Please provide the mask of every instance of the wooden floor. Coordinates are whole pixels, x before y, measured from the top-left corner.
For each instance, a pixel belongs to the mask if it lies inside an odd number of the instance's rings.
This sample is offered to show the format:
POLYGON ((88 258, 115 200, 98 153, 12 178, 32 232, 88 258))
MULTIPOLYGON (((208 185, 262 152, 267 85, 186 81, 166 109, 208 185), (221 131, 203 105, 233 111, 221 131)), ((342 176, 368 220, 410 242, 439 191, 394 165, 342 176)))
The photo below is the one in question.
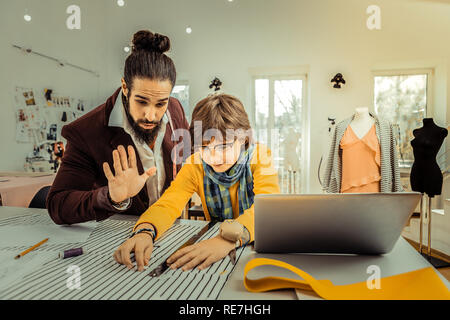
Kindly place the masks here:
POLYGON ((449 282, 450 280, 450 267, 445 267, 447 268, 441 268, 437 269, 449 282))
MULTIPOLYGON (((450 257, 440 252, 433 249, 431 251, 431 256, 437 258, 438 258, 449 263, 450 263, 450 257)), ((450 267, 446 267, 444 268, 437 268, 436 270, 440 272, 449 282, 450 280, 450 267)), ((419 244, 409 239, 405 238, 418 252, 419 250, 419 244)), ((422 252, 426 252, 428 247, 424 246, 423 247, 422 252)))

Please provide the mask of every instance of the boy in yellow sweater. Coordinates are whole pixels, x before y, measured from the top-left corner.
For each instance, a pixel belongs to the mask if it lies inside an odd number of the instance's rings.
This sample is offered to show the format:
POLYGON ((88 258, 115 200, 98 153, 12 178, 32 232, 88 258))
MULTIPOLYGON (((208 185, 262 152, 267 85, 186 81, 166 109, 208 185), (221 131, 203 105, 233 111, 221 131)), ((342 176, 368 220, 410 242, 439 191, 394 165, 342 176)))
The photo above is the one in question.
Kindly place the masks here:
POLYGON ((194 153, 188 158, 175 179, 157 202, 142 214, 133 229, 133 235, 120 246, 114 253, 115 260, 131 269, 133 265, 129 254, 134 251, 138 270, 142 271, 149 261, 153 248, 153 242, 169 228, 179 216, 194 192, 200 196, 205 217, 209 221, 234 221, 234 225, 241 226, 243 231, 239 242, 231 241, 219 235, 184 248, 173 254, 167 261, 173 269, 182 267, 185 271, 196 267, 203 269, 226 256, 237 246, 244 245, 254 240, 254 196, 260 194, 279 193, 278 176, 273 166, 270 151, 267 147, 252 141, 250 122, 242 104, 237 98, 224 94, 215 94, 200 101, 193 110, 190 132, 194 140, 194 153))

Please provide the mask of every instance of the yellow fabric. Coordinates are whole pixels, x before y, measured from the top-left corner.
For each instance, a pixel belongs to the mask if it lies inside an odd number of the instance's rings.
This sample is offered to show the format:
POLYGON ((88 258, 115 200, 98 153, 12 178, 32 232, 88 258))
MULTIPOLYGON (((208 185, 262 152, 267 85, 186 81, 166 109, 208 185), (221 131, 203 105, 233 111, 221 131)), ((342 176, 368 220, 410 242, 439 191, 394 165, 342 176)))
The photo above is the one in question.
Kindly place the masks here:
POLYGON ((380 279, 380 289, 369 289, 366 282, 357 283, 345 285, 334 285, 330 280, 317 280, 307 273, 287 263, 273 259, 257 258, 248 262, 244 270, 244 284, 247 290, 251 292, 263 292, 273 290, 290 288, 307 290, 311 290, 324 299, 335 300, 450 300, 450 292, 441 280, 432 267, 417 270, 380 279), (280 277, 269 277, 253 280, 248 279, 247 275, 249 271, 257 267, 266 265, 275 266, 287 269, 304 279, 305 280, 299 280, 280 277))
POLYGON ((341 193, 357 193, 380 192, 380 183, 381 177, 380 173, 381 157, 380 145, 376 133, 376 128, 374 124, 364 137, 359 140, 349 124, 340 143, 340 147, 342 151, 342 172, 341 193))
MULTIPOLYGON (((181 214, 183 209, 194 192, 200 196, 204 213, 207 221, 211 219, 206 207, 203 181, 204 173, 201 160, 199 153, 195 153, 188 158, 175 179, 157 202, 156 202, 142 214, 135 225, 134 230, 140 223, 152 223, 156 229, 158 238, 168 229, 181 214)), ((270 149, 263 145, 257 144, 250 166, 253 175, 254 191, 255 195, 260 194, 280 193, 278 182, 278 176, 273 164, 270 149)), ((230 196, 233 209, 233 214, 235 219, 247 228, 250 234, 250 241, 254 241, 254 206, 252 206, 239 216, 239 205, 237 197, 237 189, 239 185, 239 180, 236 184, 230 187, 230 196)))

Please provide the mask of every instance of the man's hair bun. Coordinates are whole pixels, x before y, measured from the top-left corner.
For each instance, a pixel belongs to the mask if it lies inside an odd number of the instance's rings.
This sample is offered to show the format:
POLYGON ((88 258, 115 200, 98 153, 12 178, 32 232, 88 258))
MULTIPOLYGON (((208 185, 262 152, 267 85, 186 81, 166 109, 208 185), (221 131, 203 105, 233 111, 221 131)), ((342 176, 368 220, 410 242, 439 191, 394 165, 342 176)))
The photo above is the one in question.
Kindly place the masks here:
POLYGON ((167 52, 170 48, 170 39, 166 36, 156 33, 154 34, 148 30, 142 30, 137 32, 133 35, 132 44, 133 44, 132 51, 142 50, 154 52, 161 53, 167 52))

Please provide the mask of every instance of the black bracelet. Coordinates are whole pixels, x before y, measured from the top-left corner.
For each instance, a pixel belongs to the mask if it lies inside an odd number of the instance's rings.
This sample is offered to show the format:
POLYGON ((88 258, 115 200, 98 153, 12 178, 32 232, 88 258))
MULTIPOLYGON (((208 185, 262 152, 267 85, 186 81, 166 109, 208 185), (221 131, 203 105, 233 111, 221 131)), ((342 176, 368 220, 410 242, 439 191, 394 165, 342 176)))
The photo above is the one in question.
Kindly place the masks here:
POLYGON ((142 232, 149 232, 153 242, 154 242, 154 241, 156 234, 155 230, 154 229, 146 228, 141 228, 143 229, 139 229, 132 233, 130 237, 128 238, 131 238, 138 234, 142 232))

